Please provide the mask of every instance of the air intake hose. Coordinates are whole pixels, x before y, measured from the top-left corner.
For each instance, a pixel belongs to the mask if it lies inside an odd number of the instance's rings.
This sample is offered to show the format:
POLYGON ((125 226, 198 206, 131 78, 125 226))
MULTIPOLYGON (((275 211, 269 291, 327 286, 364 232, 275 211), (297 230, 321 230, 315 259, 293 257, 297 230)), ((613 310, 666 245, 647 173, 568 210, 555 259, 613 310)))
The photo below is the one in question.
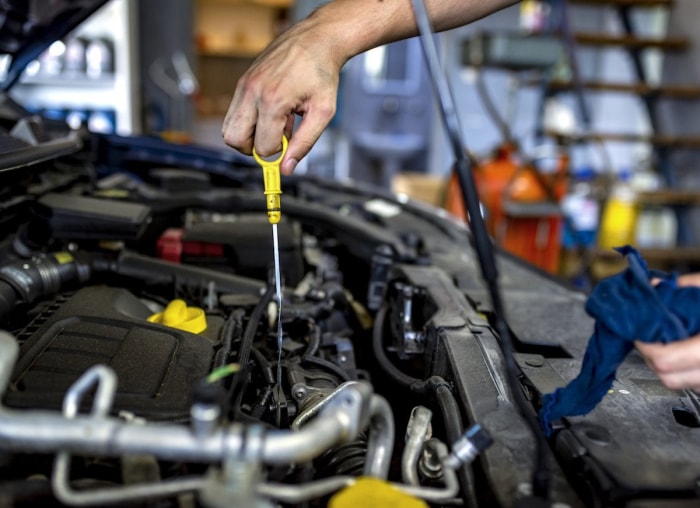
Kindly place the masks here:
POLYGON ((89 263, 67 252, 59 252, 51 254, 38 256, 25 260, 17 260, 0 268, 0 320, 6 317, 8 313, 12 311, 17 303, 31 304, 38 299, 58 292, 66 283, 75 281, 84 282, 90 278, 92 271, 89 263))

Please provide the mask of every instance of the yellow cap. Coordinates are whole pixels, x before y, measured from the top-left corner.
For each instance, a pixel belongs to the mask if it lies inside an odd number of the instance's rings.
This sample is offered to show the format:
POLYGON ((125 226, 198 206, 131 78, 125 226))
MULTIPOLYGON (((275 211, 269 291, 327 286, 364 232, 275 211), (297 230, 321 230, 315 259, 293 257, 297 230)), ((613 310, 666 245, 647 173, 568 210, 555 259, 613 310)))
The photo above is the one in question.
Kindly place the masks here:
POLYGON ((198 334, 204 332, 207 327, 206 317, 204 310, 200 308, 187 306, 186 302, 181 299, 175 299, 168 304, 163 312, 157 313, 152 315, 147 319, 149 322, 161 324, 174 328, 185 331, 198 334))
POLYGON ((406 494, 387 482, 376 478, 368 477, 361 477, 352 485, 342 490, 333 496, 328 504, 328 508, 355 508, 359 507, 366 508, 428 508, 427 503, 420 499, 406 494))

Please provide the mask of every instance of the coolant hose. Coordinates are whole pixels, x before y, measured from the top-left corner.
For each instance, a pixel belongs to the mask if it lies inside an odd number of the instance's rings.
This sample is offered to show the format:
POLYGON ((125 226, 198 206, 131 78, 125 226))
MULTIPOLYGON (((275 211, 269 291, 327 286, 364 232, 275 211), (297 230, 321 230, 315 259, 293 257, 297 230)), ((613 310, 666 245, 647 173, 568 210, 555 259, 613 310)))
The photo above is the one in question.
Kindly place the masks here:
MULTIPOLYGON (((454 396, 446 382, 437 385, 435 389, 435 395, 442 414, 447 438, 450 443, 454 443, 458 441, 462 435, 464 427, 460 411, 454 396)), ((474 479, 469 465, 462 465, 457 471, 457 473, 463 494, 465 506, 473 508, 477 508, 476 496, 474 490, 474 479)))
MULTIPOLYGON (((423 380, 412 377, 398 369, 388 358, 384 352, 383 338, 384 324, 388 310, 386 306, 382 306, 377 312, 373 330, 372 344, 375 357, 382 368, 397 383, 409 388, 416 393, 425 393, 431 390, 435 395, 442 414, 448 440, 452 443, 456 442, 461 436, 464 428, 459 408, 449 385, 443 378, 436 376, 423 380)), ((474 488, 474 481, 468 465, 459 468, 457 472, 464 497, 465 505, 469 507, 476 507, 474 488)))
POLYGON ((410 387, 416 383, 420 383, 421 380, 408 375, 403 372, 394 365, 385 354, 383 341, 385 320, 388 310, 387 306, 382 306, 377 312, 375 319, 372 337, 372 344, 374 356, 386 374, 399 384, 405 387, 410 387))

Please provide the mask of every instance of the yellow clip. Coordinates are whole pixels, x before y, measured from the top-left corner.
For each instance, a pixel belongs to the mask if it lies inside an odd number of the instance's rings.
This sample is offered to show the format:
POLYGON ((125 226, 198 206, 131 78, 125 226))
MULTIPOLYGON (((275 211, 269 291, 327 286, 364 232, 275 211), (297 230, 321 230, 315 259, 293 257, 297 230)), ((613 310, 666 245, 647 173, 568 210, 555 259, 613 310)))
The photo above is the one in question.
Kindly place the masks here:
POLYGON ((175 299, 168 304, 163 312, 157 313, 152 315, 147 318, 148 322, 156 323, 197 334, 204 332, 207 327, 206 317, 204 311, 200 308, 188 306, 184 300, 179 299, 175 299))
POLYGON ((280 222, 281 216, 281 187, 280 164, 286 152, 288 145, 288 141, 285 135, 282 138, 282 150, 280 156, 276 159, 272 161, 263 160, 256 152, 253 148, 253 155, 256 161, 262 166, 264 179, 264 194, 266 195, 268 219, 270 224, 276 224, 280 222))

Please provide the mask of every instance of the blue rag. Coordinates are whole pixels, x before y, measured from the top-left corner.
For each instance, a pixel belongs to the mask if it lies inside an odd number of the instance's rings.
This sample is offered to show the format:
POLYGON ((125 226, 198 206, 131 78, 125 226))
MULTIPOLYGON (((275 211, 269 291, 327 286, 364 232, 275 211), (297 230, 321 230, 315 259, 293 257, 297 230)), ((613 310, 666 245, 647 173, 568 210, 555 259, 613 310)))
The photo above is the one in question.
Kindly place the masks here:
POLYGON ((629 266, 621 273, 603 280, 593 290, 586 303, 586 312, 595 319, 595 327, 584 356, 579 375, 566 386, 543 396, 540 421, 547 435, 551 433, 551 422, 563 417, 587 414, 600 402, 612 385, 617 368, 634 347, 634 340, 665 343, 686 338, 700 332, 700 287, 678 287, 676 275, 649 271, 644 260, 634 248, 627 246, 615 250, 626 256, 629 266), (655 287, 650 284, 652 277, 662 280, 655 287))

